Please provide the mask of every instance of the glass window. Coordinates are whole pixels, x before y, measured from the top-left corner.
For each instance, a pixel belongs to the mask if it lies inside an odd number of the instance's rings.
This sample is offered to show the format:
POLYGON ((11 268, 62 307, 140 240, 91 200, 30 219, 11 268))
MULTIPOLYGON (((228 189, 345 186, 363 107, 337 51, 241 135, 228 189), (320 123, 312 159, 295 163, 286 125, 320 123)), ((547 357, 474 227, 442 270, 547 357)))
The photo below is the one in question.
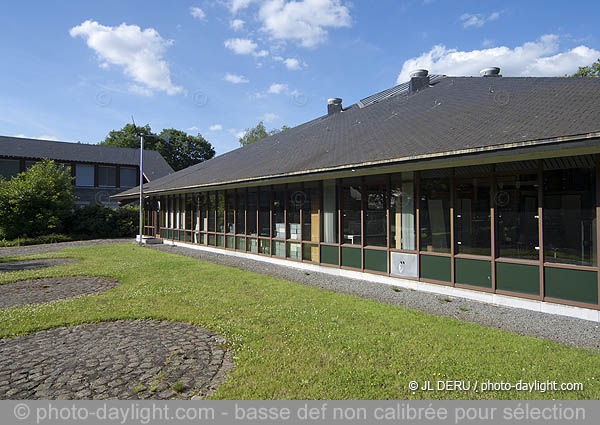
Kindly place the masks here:
POLYGON ((538 246, 538 193, 537 174, 517 174, 497 177, 497 192, 495 198, 497 217, 497 241, 498 257, 539 260, 538 246))
POLYGON ((420 185, 420 249, 424 251, 447 253, 451 252, 450 239, 450 170, 446 169, 423 172, 420 185))
POLYGON ((397 249, 412 250, 416 250, 416 236, 414 187, 413 172, 406 172, 401 175, 396 175, 392 176, 391 194, 390 201, 390 229, 391 247, 397 249))
POLYGON ((98 185, 104 187, 116 187, 116 167, 112 166, 98 166, 98 185))
POLYGON ((200 231, 206 231, 208 226, 208 218, 206 213, 207 203, 207 193, 200 193, 198 199, 199 207, 198 205, 199 210, 198 214, 199 220, 200 231))
POLYGON ((544 161, 544 188, 543 198, 544 208, 543 212, 544 224, 544 254, 546 262, 592 266, 597 264, 596 219, 595 209, 596 203, 595 170, 593 157, 581 157, 561 158, 544 161), (568 168, 566 167, 578 166, 578 168, 568 168))
POLYGON ((230 190, 231 191, 227 191, 227 233, 235 233, 235 192, 230 190))
POLYGON ((132 187, 136 186, 137 182, 137 169, 134 167, 120 167, 120 187, 132 187))
POLYGON ((330 243, 338 243, 338 229, 337 218, 338 214, 337 207, 337 191, 336 180, 324 180, 323 185, 323 242, 330 243))
POLYGON ((217 203, 216 207, 217 215, 217 232, 221 233, 225 233, 225 195, 223 191, 219 191, 217 194, 217 203))
POLYGON ((491 255, 491 234, 490 193, 491 185, 489 179, 479 178, 457 179, 455 197, 455 206, 454 210, 455 214, 455 229, 456 253, 488 256, 491 255))
POLYGON ((210 192, 208 198, 208 231, 211 232, 215 232, 215 215, 216 197, 216 193, 214 192, 210 192))
POLYGON ((301 244, 299 243, 295 243, 287 242, 287 257, 293 259, 300 260, 302 259, 301 244))
POLYGON ((245 190, 241 190, 237 192, 237 199, 236 222, 236 234, 245 234, 245 211, 246 207, 245 202, 245 190))
POLYGON ((309 183, 305 184, 303 192, 304 194, 302 201, 302 221, 303 225, 302 232, 302 239, 305 241, 319 242, 319 229, 320 191, 318 182, 314 183, 309 183))
POLYGON ((342 234, 342 243, 361 245, 361 217, 362 197, 360 181, 354 179, 352 180, 344 180, 341 192, 342 234))
POLYGON ((285 192, 282 187, 277 187, 273 193, 272 222, 273 223, 272 236, 274 238, 285 238, 285 216, 284 212, 285 204, 285 192))
POLYGON ((27 161, 25 161, 25 169, 29 169, 31 167, 36 164, 37 161, 29 160, 27 161))
POLYGON ((287 238, 293 240, 301 240, 300 214, 306 197, 305 193, 300 186, 295 186, 288 187, 287 216, 287 238))
POLYGON ((257 236, 257 207, 258 195, 255 189, 250 189, 248 193, 247 207, 246 222, 246 234, 253 236, 257 236))
POLYGON ((371 246, 376 246, 387 247, 387 223, 386 196, 387 186, 384 178, 378 177, 367 177, 365 189, 366 196, 365 213, 365 231, 366 245, 371 246))
POLYGON ((17 175, 20 171, 20 160, 4 159, 0 159, 0 176, 6 178, 4 179, 9 179, 17 175))
POLYGON ((76 164, 76 186, 89 187, 94 186, 94 166, 92 165, 80 164, 76 164))
POLYGON ((194 228, 192 227, 193 221, 193 210, 194 212, 193 203, 193 199, 192 194, 183 195, 185 196, 185 229, 187 230, 191 230, 194 228))
POLYGON ((261 188, 259 192, 259 232, 260 236, 270 236, 270 199, 271 193, 269 188, 261 188))

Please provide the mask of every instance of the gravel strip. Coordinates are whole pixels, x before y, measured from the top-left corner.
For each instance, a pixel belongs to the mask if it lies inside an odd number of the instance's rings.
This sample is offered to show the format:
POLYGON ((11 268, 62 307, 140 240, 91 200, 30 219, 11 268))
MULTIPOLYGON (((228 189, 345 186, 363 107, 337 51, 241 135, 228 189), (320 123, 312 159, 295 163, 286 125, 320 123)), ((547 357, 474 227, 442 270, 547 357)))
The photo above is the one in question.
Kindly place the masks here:
POLYGON ((14 256, 36 254, 59 251, 66 248, 112 244, 132 243, 136 240, 132 238, 122 238, 120 239, 101 239, 82 241, 63 242, 50 244, 33 245, 17 247, 0 247, 0 257, 14 256))
POLYGON ((10 272, 37 269, 61 265, 73 263, 81 261, 78 259, 72 259, 66 258, 64 259, 39 259, 19 261, 15 261, 0 263, 0 272, 10 272))
POLYGON ((46 278, 22 281, 0 285, 0 308, 5 308, 30 304, 36 304, 98 293, 108 290, 120 285, 118 281, 101 277, 83 276, 75 277, 46 278))
POLYGON ((348 294, 385 303, 409 308, 436 315, 449 317, 515 333, 545 339, 564 344, 600 350, 600 325, 594 322, 563 316, 554 315, 522 309, 494 305, 461 298, 450 297, 395 287, 370 281, 354 279, 315 272, 311 272, 267 263, 255 260, 167 245, 147 245, 148 248, 183 255, 205 261, 233 267, 325 289, 348 294))
POLYGON ((188 399, 209 394, 224 380, 225 375, 232 367, 223 338, 208 331, 185 323, 156 321, 121 320, 42 331, 26 336, 0 340, 0 399, 188 399))

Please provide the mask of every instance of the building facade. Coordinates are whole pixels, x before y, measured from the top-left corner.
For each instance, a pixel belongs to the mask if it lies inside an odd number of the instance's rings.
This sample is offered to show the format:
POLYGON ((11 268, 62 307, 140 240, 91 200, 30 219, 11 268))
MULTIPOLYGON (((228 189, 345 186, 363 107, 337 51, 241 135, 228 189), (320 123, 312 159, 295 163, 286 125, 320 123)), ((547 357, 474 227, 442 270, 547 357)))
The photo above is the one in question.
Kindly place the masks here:
MULTIPOLYGON (((145 234, 169 241, 286 260, 418 282, 582 308, 597 312, 600 283, 597 218, 600 211, 598 163, 600 159, 600 122, 592 116, 599 111, 600 83, 578 79, 537 79, 429 77, 423 86, 420 80, 382 92, 377 101, 367 98, 344 110, 339 99, 331 99, 327 116, 256 143, 260 146, 242 148, 146 186, 145 234), (474 100, 459 102, 453 90, 457 84, 476 94, 474 100), (384 122, 403 116, 397 134, 384 122), (380 137, 360 125, 370 121, 382 132, 380 137), (299 157, 288 156, 286 149, 295 150, 301 148, 299 157), (269 160, 277 158, 283 162, 276 170, 269 160), (248 162, 261 157, 253 166, 242 165, 244 156, 248 162), (457 105, 443 110, 445 104, 453 102, 457 105), (399 154, 391 154, 385 149, 396 149, 399 154), (347 161, 350 155, 362 160, 347 161), (313 155, 319 149, 325 157, 313 155)), ((135 190, 117 196, 133 197, 135 190)))
MULTIPOLYGON (((69 168, 73 177, 74 186, 73 191, 77 198, 76 205, 100 204, 114 208, 118 207, 118 202, 110 197, 127 189, 139 186, 139 149, 134 149, 51 141, 0 136, 0 176, 9 179, 24 171, 43 158, 51 159, 69 168)), ((144 171, 144 184, 174 172, 158 152, 148 151, 144 153, 145 166, 144 171)))

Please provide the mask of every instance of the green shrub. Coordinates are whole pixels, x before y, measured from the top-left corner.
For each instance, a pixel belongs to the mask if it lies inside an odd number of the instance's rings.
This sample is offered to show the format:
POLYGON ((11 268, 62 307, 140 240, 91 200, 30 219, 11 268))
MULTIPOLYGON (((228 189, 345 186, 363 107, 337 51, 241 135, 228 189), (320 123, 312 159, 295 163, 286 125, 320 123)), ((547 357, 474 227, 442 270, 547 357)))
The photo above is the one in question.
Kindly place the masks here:
POLYGON ((73 239, 71 236, 63 234, 51 234, 47 235, 44 235, 33 238, 19 238, 12 240, 0 240, 0 247, 10 247, 31 245, 44 244, 73 241, 73 239))
POLYGON ((72 190, 72 179, 70 171, 67 167, 57 165, 53 161, 45 159, 30 167, 27 171, 21 173, 9 180, 0 177, 0 236, 5 239, 14 239, 18 237, 33 238, 37 236, 63 232, 65 220, 71 213, 75 199, 72 190))
POLYGON ((76 208, 73 212, 68 221, 69 223, 68 227, 70 235, 75 235, 79 238, 101 238, 134 237, 137 231, 138 208, 134 207, 125 207, 114 210, 110 208, 96 204, 76 208))

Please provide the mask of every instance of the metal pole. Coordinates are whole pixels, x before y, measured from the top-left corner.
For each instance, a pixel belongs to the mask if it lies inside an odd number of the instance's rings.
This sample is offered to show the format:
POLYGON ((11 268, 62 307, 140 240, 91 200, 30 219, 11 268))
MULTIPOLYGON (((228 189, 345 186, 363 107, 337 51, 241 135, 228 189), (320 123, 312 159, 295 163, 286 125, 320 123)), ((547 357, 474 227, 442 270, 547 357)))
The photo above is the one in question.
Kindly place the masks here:
POLYGON ((139 244, 141 245, 143 242, 143 151, 144 147, 143 145, 144 141, 143 139, 143 135, 140 135, 140 162, 139 195, 139 244))

